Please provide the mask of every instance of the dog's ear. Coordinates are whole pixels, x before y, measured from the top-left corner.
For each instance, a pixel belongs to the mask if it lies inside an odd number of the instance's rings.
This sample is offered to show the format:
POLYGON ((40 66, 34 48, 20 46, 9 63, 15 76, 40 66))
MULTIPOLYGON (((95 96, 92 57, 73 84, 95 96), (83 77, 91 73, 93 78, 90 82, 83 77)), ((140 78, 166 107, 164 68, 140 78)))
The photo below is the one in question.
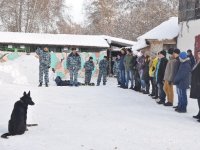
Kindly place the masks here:
POLYGON ((30 96, 30 90, 27 95, 30 96))
POLYGON ((23 94, 25 97, 26 93, 25 90, 23 94))

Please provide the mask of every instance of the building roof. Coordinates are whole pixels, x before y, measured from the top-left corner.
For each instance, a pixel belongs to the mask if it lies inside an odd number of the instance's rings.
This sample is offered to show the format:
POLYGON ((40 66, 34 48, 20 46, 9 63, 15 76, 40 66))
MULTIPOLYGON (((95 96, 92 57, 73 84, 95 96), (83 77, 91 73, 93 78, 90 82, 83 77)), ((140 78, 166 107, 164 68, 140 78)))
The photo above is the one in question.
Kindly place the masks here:
POLYGON ((0 43, 19 44, 24 44, 43 45, 51 45, 68 46, 87 47, 107 48, 109 47, 109 45, 107 41, 101 36, 91 35, 81 35, 63 34, 53 34, 35 33, 28 33, 10 32, 0 32, 0 43))
POLYGON ((179 29, 178 21, 178 17, 171 17, 170 19, 162 23, 158 26, 149 31, 143 35, 137 38, 138 42, 133 46, 133 50, 138 50, 147 47, 146 40, 160 40, 158 41, 167 40, 171 40, 177 37, 179 33, 180 27, 179 29))
POLYGON ((130 47, 131 45, 131 47, 137 42, 133 41, 127 40, 120 38, 113 37, 104 35, 101 36, 106 40, 107 40, 108 43, 114 46, 125 47, 130 47))

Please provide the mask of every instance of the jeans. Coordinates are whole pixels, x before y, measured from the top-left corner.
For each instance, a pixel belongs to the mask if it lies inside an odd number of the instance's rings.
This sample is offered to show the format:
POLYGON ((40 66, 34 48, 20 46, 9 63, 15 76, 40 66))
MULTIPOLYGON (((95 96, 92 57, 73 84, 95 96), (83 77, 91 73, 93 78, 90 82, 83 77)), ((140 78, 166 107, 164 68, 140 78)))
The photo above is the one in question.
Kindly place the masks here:
POLYGON ((124 86, 128 87, 129 83, 129 79, 131 82, 131 87, 133 87, 133 71, 131 70, 127 70, 126 73, 126 85, 124 86))
POLYGON ((160 102, 161 100, 164 104, 166 96, 166 95, 163 89, 164 84, 162 83, 158 83, 158 91, 160 102))
POLYGON ((178 110, 182 111, 186 111, 187 103, 187 95, 186 91, 188 90, 184 89, 177 88, 178 98, 179 103, 178 104, 178 110))
POLYGON ((141 82, 141 86, 142 90, 145 90, 146 85, 145 80, 142 79, 143 75, 143 70, 140 70, 139 73, 140 78, 141 82))
POLYGON ((154 97, 155 95, 155 88, 154 77, 150 77, 151 87, 152 85, 152 91, 151 93, 154 97))
POLYGON ((125 77, 125 70, 120 70, 121 84, 122 87, 125 87, 126 80, 125 77))

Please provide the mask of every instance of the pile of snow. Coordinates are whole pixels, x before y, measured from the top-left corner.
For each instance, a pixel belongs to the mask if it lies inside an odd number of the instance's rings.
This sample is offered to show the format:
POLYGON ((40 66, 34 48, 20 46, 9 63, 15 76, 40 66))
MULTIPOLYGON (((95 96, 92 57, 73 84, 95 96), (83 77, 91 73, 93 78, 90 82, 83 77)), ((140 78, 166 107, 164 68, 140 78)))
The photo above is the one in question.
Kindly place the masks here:
POLYGON ((37 58, 33 55, 23 55, 18 58, 12 61, 8 61, 0 64, 0 81, 1 85, 3 83, 17 84, 26 85, 34 84, 38 83, 39 69, 39 62, 37 58))

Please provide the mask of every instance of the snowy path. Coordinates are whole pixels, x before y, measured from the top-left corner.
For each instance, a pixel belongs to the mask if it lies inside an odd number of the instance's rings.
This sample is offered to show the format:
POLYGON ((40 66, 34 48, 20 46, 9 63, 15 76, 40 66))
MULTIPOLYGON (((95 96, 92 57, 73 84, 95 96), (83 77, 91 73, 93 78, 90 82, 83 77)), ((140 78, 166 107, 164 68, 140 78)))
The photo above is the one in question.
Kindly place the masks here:
POLYGON ((0 132, 1 134, 7 131, 7 123, 13 108, 14 103, 22 94, 24 90, 31 90, 32 97, 36 104, 34 107, 29 106, 28 115, 28 123, 38 123, 39 127, 31 127, 28 132, 21 136, 10 137, 9 140, 0 139, 0 150, 28 150, 26 149, 36 150, 121 150, 196 150, 200 148, 200 144, 199 140, 200 134, 200 125, 191 117, 197 113, 197 105, 196 100, 189 100, 188 113, 184 114, 177 114, 172 108, 168 108, 156 104, 154 100, 150 99, 148 96, 137 93, 131 90, 125 90, 116 87, 111 79, 108 86, 92 87, 59 87, 39 88, 35 86, 31 86, 8 84, 0 85, 1 96, 0 101, 0 132))

